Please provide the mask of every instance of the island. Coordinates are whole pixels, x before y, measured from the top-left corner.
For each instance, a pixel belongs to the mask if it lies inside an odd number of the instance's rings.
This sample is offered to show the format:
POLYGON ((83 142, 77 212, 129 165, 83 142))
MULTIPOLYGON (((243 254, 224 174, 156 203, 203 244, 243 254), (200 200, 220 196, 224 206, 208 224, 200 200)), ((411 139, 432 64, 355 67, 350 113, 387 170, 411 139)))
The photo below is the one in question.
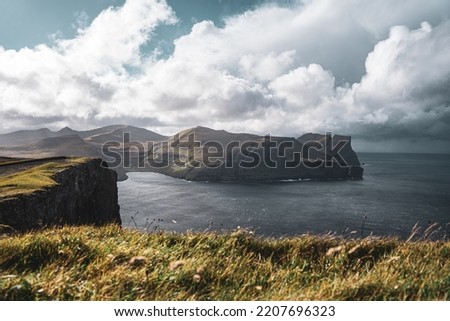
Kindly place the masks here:
POLYGON ((308 133, 296 138, 267 135, 258 135, 246 133, 235 133, 199 126, 182 131, 172 136, 164 136, 146 129, 124 125, 113 125, 86 131, 77 131, 67 127, 55 132, 46 128, 37 130, 26 130, 0 135, 0 155, 27 158, 35 158, 64 156, 101 158, 109 167, 117 172, 119 180, 125 180, 127 172, 146 171, 155 172, 178 178, 195 181, 256 181, 293 180, 358 180, 363 178, 363 168, 356 153, 352 148, 350 136, 308 133))

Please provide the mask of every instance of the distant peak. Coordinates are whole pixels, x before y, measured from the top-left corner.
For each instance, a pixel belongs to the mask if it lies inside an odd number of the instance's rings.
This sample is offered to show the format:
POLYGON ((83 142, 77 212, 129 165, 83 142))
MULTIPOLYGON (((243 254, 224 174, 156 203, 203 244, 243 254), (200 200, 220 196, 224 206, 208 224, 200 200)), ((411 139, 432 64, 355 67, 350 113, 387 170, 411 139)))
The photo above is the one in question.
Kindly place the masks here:
POLYGON ((65 127, 58 131, 58 133, 67 132, 74 132, 74 130, 67 126, 65 126, 65 127))
POLYGON ((217 132, 226 132, 223 130, 218 130, 203 126, 197 126, 191 129, 191 130, 196 131, 200 131, 217 132))
POLYGON ((192 129, 197 130, 212 130, 212 129, 207 127, 201 126, 197 126, 192 129))

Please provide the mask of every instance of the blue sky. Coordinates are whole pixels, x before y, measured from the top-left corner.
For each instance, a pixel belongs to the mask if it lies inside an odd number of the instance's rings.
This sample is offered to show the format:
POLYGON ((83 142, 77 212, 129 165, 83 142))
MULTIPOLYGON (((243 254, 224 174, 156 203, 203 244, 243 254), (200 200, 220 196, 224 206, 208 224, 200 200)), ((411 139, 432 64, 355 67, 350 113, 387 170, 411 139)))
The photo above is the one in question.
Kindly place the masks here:
MULTIPOLYGON (((19 49, 23 47, 33 47, 38 44, 50 42, 49 37, 59 31, 64 38, 73 38, 76 34, 77 18, 84 12, 87 16, 86 23, 90 24, 95 17, 103 10, 110 6, 122 6, 125 0, 16 0, 1 0, 0 5, 0 44, 7 49, 19 49)), ((162 26, 155 31, 158 39, 164 47, 172 49, 171 43, 175 38, 188 33, 195 21, 211 20, 220 25, 225 17, 243 12, 262 3, 262 0, 168 0, 168 4, 174 9, 180 21, 176 26, 166 27, 162 26)), ((277 2, 280 3, 289 4, 289 0, 277 2)))
POLYGON ((252 0, 130 0, 1 0, 0 8, 0 133, 26 128, 47 127, 57 129, 68 126, 78 129, 121 123, 144 127, 165 134, 172 134, 182 129, 199 125, 236 132, 272 133, 276 135, 298 136, 306 132, 333 132, 352 135, 367 150, 391 150, 400 147, 407 151, 450 152, 450 7, 447 0, 340 0, 292 0, 274 1, 252 0))

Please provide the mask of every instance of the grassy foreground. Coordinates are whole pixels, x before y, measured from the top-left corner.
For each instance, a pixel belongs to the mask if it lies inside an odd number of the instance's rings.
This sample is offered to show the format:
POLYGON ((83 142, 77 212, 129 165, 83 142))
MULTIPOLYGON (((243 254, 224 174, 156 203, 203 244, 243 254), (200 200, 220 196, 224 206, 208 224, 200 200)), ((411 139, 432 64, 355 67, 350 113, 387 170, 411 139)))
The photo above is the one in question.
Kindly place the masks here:
POLYGON ((258 239, 243 231, 226 234, 184 234, 158 233, 150 234, 109 226, 104 228, 84 227, 70 227, 59 229, 51 229, 18 236, 7 236, 0 239, 0 300, 446 300, 450 299, 450 242, 402 242, 390 239, 345 240, 331 237, 304 236, 290 239, 258 239))

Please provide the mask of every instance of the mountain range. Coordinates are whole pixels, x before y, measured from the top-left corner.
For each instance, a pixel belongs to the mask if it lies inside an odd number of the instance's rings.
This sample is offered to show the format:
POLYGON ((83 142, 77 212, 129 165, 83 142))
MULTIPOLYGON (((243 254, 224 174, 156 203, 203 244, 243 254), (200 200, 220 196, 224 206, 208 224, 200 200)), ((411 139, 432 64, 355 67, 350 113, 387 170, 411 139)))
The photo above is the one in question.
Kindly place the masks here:
POLYGON ((308 179, 362 179, 363 170, 356 154, 351 147, 351 137, 336 135, 332 136, 310 133, 297 138, 291 137, 275 137, 261 136, 248 133, 231 133, 224 130, 216 130, 200 126, 184 130, 172 136, 165 136, 143 128, 125 125, 112 125, 85 131, 79 131, 66 127, 58 131, 52 131, 47 128, 32 130, 23 130, 0 135, 0 156, 10 157, 33 158, 60 156, 84 156, 101 158, 117 171, 120 179, 126 179, 126 172, 139 171, 152 171, 183 179, 210 181, 308 179), (285 165, 292 163, 296 159, 298 164, 294 167, 285 165), (310 145, 309 153, 305 156, 305 148, 310 145), (333 148, 338 144, 342 144, 341 149, 333 148), (213 157, 205 159, 205 155, 213 157), (266 146, 272 146, 273 151, 266 146), (267 152, 271 152, 268 159, 267 152))

